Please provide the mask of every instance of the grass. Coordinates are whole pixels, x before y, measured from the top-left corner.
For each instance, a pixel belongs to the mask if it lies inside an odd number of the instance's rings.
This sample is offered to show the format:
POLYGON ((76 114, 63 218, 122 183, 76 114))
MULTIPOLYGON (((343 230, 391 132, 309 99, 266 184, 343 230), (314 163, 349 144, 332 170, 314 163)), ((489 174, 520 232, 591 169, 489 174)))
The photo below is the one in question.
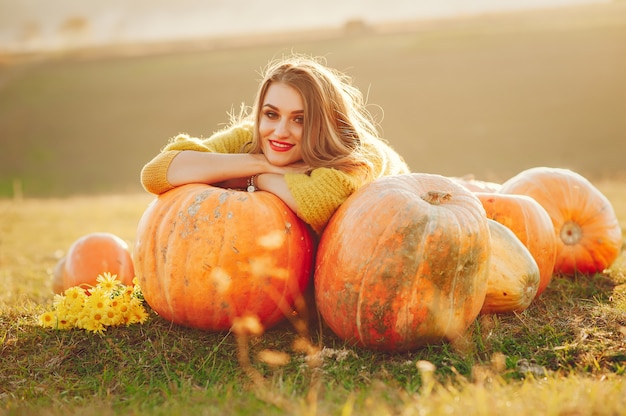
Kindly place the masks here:
MULTIPOLYGON (((128 414, 216 414, 235 415, 252 414, 390 414, 546 415, 581 414, 622 414, 626 404, 626 251, 621 255, 608 272, 593 276, 555 277, 546 292, 521 314, 479 317, 462 341, 429 346, 412 352, 391 354, 353 348, 335 337, 328 328, 314 321, 309 328, 313 349, 307 354, 296 346, 302 335, 288 321, 258 337, 242 338, 232 333, 212 333, 176 326, 152 314, 144 325, 110 328, 101 337, 81 330, 59 331, 43 329, 36 324, 36 316, 51 306, 50 274, 58 259, 75 239, 88 232, 106 230, 121 236, 132 245, 136 224, 151 197, 144 194, 121 195, 0 201, 0 410, 0 414, 91 415, 128 414), (287 352, 289 363, 275 368, 261 361, 259 353, 266 350, 287 352), (424 362, 434 365, 433 373, 424 362)), ((624 228, 626 217, 626 183, 613 181, 597 183, 600 190, 610 199, 624 228)))

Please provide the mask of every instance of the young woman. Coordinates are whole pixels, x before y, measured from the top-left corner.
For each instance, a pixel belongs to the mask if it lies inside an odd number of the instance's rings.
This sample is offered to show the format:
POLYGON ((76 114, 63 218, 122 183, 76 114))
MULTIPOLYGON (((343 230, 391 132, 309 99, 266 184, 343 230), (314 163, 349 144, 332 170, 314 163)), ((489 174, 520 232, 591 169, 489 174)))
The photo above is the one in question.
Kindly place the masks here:
POLYGON ((141 173, 142 184, 148 192, 159 194, 181 185, 192 183, 204 183, 227 188, 266 191, 275 194, 319 235, 334 212, 352 193, 365 184, 381 176, 408 173, 409 169, 401 157, 379 136, 375 125, 366 108, 363 96, 346 75, 325 66, 321 60, 302 56, 291 56, 268 64, 251 113, 234 118, 229 126, 205 139, 192 138, 187 135, 180 135, 172 139, 158 155, 144 166, 141 173))

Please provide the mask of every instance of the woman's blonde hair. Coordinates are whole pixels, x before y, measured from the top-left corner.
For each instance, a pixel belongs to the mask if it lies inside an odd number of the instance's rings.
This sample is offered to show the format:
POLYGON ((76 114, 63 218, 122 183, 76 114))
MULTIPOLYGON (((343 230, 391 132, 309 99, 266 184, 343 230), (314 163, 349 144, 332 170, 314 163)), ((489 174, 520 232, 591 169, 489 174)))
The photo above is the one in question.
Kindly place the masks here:
POLYGON ((366 106, 365 100, 360 90, 352 85, 352 81, 347 75, 326 66, 320 58, 314 58, 298 55, 270 62, 263 72, 263 79, 258 90, 251 116, 255 124, 253 140, 246 149, 251 153, 259 153, 261 149, 261 142, 258 129, 264 97, 270 85, 275 82, 285 83, 301 93, 304 104, 304 118, 302 144, 302 160, 312 168, 330 167, 345 171, 365 167, 367 176, 372 169, 363 143, 373 140, 379 140, 379 135, 374 121, 366 106))

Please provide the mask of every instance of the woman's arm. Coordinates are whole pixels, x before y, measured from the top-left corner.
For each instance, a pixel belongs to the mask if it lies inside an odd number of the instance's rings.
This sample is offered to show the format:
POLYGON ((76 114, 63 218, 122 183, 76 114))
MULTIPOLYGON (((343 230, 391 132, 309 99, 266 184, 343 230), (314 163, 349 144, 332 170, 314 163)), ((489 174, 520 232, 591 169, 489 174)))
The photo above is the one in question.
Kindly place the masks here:
MULTIPOLYGON (((141 171, 141 183, 145 190, 157 195, 176 187, 169 180, 176 182, 176 186, 187 183, 216 183, 213 179, 209 178, 211 172, 204 169, 215 165, 211 160, 219 160, 207 155, 203 156, 197 155, 206 153, 221 154, 232 154, 237 156, 232 161, 239 162, 235 159, 242 156, 236 154, 240 153, 242 148, 252 139, 252 132, 253 128, 251 123, 242 123, 244 124, 229 127, 215 133, 208 139, 193 138, 186 134, 181 134, 169 140, 168 144, 155 157, 145 164, 141 171), (175 167, 170 173, 170 167, 173 163, 176 158, 175 167), (190 167, 185 167, 187 158, 189 158, 190 167)), ((237 167, 237 162, 225 167, 232 170, 237 167)), ((239 176, 243 176, 243 172, 239 176)))
POLYGON ((178 186, 190 183, 198 183, 215 184, 232 179, 243 178, 247 178, 253 175, 258 174, 267 170, 269 165, 263 155, 259 154, 250 154, 242 153, 234 154, 193 151, 180 151, 172 160, 168 167, 166 176, 169 183, 173 186, 178 186))
POLYGON ((263 154, 227 154, 191 151, 182 151, 173 158, 167 171, 167 181, 173 186, 178 186, 190 183, 206 183, 220 186, 245 187, 248 179, 256 174, 255 184, 258 189, 272 193, 281 199, 293 211, 298 215, 298 207, 295 199, 291 193, 284 178, 284 173, 299 173, 306 172, 309 168, 303 162, 283 167, 278 167, 270 164, 263 154))

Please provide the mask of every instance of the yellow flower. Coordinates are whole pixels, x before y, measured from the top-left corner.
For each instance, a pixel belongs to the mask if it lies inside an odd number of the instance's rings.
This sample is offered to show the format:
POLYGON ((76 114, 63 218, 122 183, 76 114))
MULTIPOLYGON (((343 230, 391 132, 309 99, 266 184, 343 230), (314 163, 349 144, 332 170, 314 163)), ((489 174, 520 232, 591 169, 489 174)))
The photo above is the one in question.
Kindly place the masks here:
POLYGON ((55 294, 53 300, 53 307, 55 307, 59 304, 63 303, 65 300, 65 296, 62 294, 55 294))
POLYGON ((54 328, 56 325, 57 317, 56 319, 56 314, 52 311, 47 311, 39 316, 39 323, 42 327, 47 328, 54 328))
POLYGON ((107 308, 104 312, 104 314, 102 318, 102 321, 103 325, 108 326, 114 326, 118 325, 119 320, 119 316, 114 309, 110 308, 107 308))
POLYGON ((105 272, 97 277, 96 279, 98 283, 97 286, 103 290, 108 293, 113 293, 119 290, 119 287, 123 285, 120 280, 117 279, 117 275, 113 275, 109 272, 105 272))
POLYGON ((112 326, 116 326, 121 324, 125 322, 124 315, 124 311, 123 311, 125 307, 123 298, 119 297, 115 297, 109 300, 107 307, 107 309, 105 321, 106 325, 112 326))
POLYGON ((67 329, 72 327, 73 325, 65 316, 61 315, 54 311, 49 311, 44 313, 39 316, 39 322, 42 327, 58 329, 67 329))
POLYGON ((146 322, 149 316, 147 312, 141 303, 137 302, 131 302, 129 311, 126 322, 126 326, 136 323, 140 323, 142 324, 146 322))
POLYGON ((58 325, 58 329, 67 329, 73 327, 77 320, 82 309, 82 305, 79 309, 68 307, 68 305, 64 303, 57 305, 56 311, 56 315, 59 322, 58 325))
POLYGON ((82 302, 87 296, 84 289, 80 287, 76 286, 69 288, 64 292, 64 297, 72 302, 82 302))
POLYGON ((81 327, 91 332, 102 333, 106 330, 103 321, 104 316, 102 311, 95 311, 87 315, 80 321, 81 327))
POLYGON ((118 311, 119 309, 120 313, 124 319, 127 317, 130 310, 129 306, 129 302, 124 302, 126 303, 121 303, 118 307, 118 311))
POLYGON ((64 307, 67 309, 67 313, 71 315, 78 315, 82 309, 84 305, 85 300, 87 296, 82 288, 78 287, 73 287, 66 290, 65 293, 64 299, 57 305, 57 309, 64 307))
POLYGON ((69 329, 73 327, 75 323, 76 319, 72 319, 74 318, 72 317, 57 315, 57 324, 56 329, 69 329))
POLYGON ((105 290, 98 286, 91 290, 91 295, 87 297, 84 302, 84 306, 88 308, 94 308, 101 309, 105 307, 106 301, 109 297, 108 293, 105 290))
POLYGON ((105 273, 97 277, 98 285, 86 289, 78 286, 67 289, 63 295, 55 295, 52 310, 39 315, 39 324, 43 327, 59 329, 81 328, 91 332, 103 333, 107 326, 115 326, 123 324, 129 325, 133 323, 144 323, 149 316, 144 307, 143 303, 144 299, 136 278, 133 281, 134 285, 125 286, 113 274, 105 273))
POLYGON ((91 292, 91 296, 89 296, 85 299, 83 307, 79 314, 78 319, 82 327, 89 325, 84 322, 90 319, 97 313, 99 314, 99 319, 101 320, 105 313, 107 301, 106 295, 101 288, 95 287, 91 292))

